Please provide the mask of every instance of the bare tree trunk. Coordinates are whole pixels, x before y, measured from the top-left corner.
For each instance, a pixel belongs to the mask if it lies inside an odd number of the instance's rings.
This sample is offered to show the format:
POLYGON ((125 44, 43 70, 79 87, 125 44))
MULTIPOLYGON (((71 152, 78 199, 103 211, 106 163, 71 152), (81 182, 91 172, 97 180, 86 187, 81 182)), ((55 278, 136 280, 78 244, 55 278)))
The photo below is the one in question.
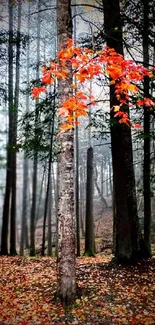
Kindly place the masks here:
POLYGON ((113 192, 112 177, 112 171, 111 164, 110 155, 108 155, 108 159, 109 169, 109 181, 110 193, 111 197, 113 192))
MULTIPOLYGON (((150 257, 151 255, 151 197, 150 174, 150 140, 150 110, 151 109, 146 106, 144 106, 144 162, 143 173, 144 195, 144 235, 145 253, 146 257, 150 257)), ((143 0, 143 13, 144 17, 143 30, 143 63, 148 69, 149 63, 149 5, 150 1, 148 0, 143 0)), ((144 80, 144 97, 149 97, 149 77, 145 77, 144 80)))
POLYGON ((79 154, 78 133, 78 126, 76 126, 76 240, 77 252, 77 256, 80 256, 80 224, 79 207, 79 154))
POLYGON ((57 167, 58 167, 56 164, 56 173, 54 172, 53 163, 52 166, 52 182, 53 186, 54 198, 54 202, 56 214, 57 214, 57 208, 58 194, 58 190, 57 186, 58 188, 57 184, 58 186, 57 182, 58 174, 57 176, 58 172, 57 174, 57 167))
POLYGON ((83 178, 82 167, 80 167, 80 221, 82 234, 83 238, 85 236, 84 225, 84 185, 83 178))
POLYGON ((51 107, 53 114, 51 123, 52 123, 51 127, 51 131, 50 148, 49 156, 48 171, 47 187, 45 201, 44 217, 43 228, 42 245, 41 255, 44 256, 45 245, 45 241, 46 223, 48 209, 49 195, 50 190, 51 174, 52 159, 53 151, 53 139, 54 133, 55 115, 55 101, 54 99, 53 107, 51 107))
POLYGON ((108 198, 109 194, 109 172, 108 163, 108 159, 106 156, 106 185, 105 183, 106 191, 106 195, 108 198))
POLYGON ((36 230, 37 223, 41 216, 42 216, 41 201, 42 203, 43 190, 45 178, 46 170, 46 161, 45 163, 42 176, 40 188, 39 197, 38 202, 36 215, 35 222, 35 228, 36 230))
POLYGON ((94 230, 94 226, 93 207, 93 186, 94 188, 93 179, 93 148, 91 147, 89 147, 87 151, 87 176, 86 195, 86 207, 85 234, 85 251, 84 255, 87 256, 94 256, 95 252, 95 245, 94 230))
MULTIPOLYGON (((20 255, 23 255, 24 253, 24 248, 28 248, 29 245, 28 240, 28 227, 27 223, 28 209, 27 204, 28 206, 28 189, 29 171, 29 167, 28 160, 25 153, 24 153, 23 172, 23 198, 22 207, 21 230, 20 249, 20 255)), ((27 84, 29 87, 29 73, 30 57, 29 59, 30 53, 29 33, 30 21, 30 4, 29 2, 28 15, 28 20, 27 24, 28 24, 27 30, 28 28, 28 32, 27 55, 27 84)), ((29 112, 29 93, 27 93, 26 96, 26 112, 29 112)))
POLYGON ((14 6, 10 5, 10 1, 8 0, 9 16, 9 34, 8 55, 9 64, 8 73, 8 96, 9 118, 9 125, 8 138, 7 153, 6 174, 6 182, 5 189, 4 204, 3 208, 2 227, 1 251, 2 256, 3 255, 7 255, 8 253, 8 230, 9 224, 10 202, 11 191, 12 177, 12 145, 13 125, 13 7, 14 6))
POLYGON ((21 3, 18 3, 18 25, 17 29, 16 50, 16 70, 15 91, 14 103, 13 122, 13 137, 12 164, 12 186, 11 205, 10 226, 10 253, 11 255, 15 255, 17 254, 16 249, 16 205, 17 177, 17 147, 16 149, 17 143, 17 131, 18 115, 19 95, 19 88, 20 68, 20 51, 21 37, 20 33, 21 25, 21 3))
POLYGON ((97 190, 97 191, 102 203, 103 203, 103 210, 105 208, 106 209, 108 207, 106 199, 104 198, 102 194, 97 181, 98 177, 98 173, 97 169, 96 164, 94 164, 95 166, 94 181, 95 186, 97 190))
MULTIPOLYGON (((135 185, 135 181, 133 165, 132 140, 131 139, 131 129, 127 126, 116 123, 111 126, 112 159, 113 163, 114 199, 115 205, 115 213, 114 228, 116 232, 114 237, 115 239, 115 246, 114 250, 116 259, 119 263, 131 262, 136 260, 143 255, 143 250, 139 225, 137 211, 137 207, 135 185)), ((123 54, 122 29, 120 13, 119 0, 103 0, 104 20, 105 33, 108 46, 115 49, 118 53, 123 54)), ((110 108, 118 104, 115 94, 115 86, 110 85, 110 108)), ((113 119, 113 115, 111 112, 111 116, 113 119)))
POLYGON ((51 218, 52 210, 53 200, 52 191, 52 187, 51 174, 50 177, 49 192, 48 208, 48 240, 47 251, 47 255, 50 256, 52 255, 52 232, 51 225, 52 227, 51 218))
MULTIPOLYGON (((75 180, 75 204, 76 222, 76 240, 77 256, 80 256, 80 225, 79 206, 79 148, 78 125, 75 125, 75 167, 76 171, 75 180)), ((74 41, 74 42, 78 41, 76 39, 76 27, 77 29, 76 22, 76 0, 74 0, 74 5, 75 5, 73 13, 74 19, 74 41)), ((77 84, 76 77, 74 83, 77 84)), ((76 122, 78 122, 78 118, 76 118, 76 122)), ((76 93, 76 90, 75 91, 76 93)))
POLYGON ((100 177, 101 184, 100 182, 101 186, 100 184, 101 195, 103 196, 104 195, 103 188, 103 181, 104 183, 103 174, 103 168, 104 164, 103 159, 103 154, 101 157, 101 169, 100 174, 101 172, 101 179, 100 177))
POLYGON ((23 172, 23 195, 22 212, 22 217, 21 230, 20 247, 20 255, 24 255, 24 248, 26 248, 26 235, 27 217, 27 206, 28 202, 27 198, 28 180, 28 161, 26 157, 24 157, 23 172))
MULTIPOLYGON (((36 147, 33 158, 33 168, 32 195, 32 203, 30 221, 30 256, 34 256, 35 254, 35 224, 36 214, 37 194, 37 186, 38 166, 38 154, 37 149, 36 147)), ((36 78, 38 81, 39 77, 39 71, 40 51, 40 0, 38 0, 38 8, 37 27, 37 63, 36 78)), ((38 100, 36 101, 35 118, 35 139, 37 143, 37 129, 39 116, 38 107, 38 100)))
MULTIPOLYGON (((60 139, 61 149, 58 162, 58 211, 57 215, 58 219, 58 250, 57 259, 58 281, 58 292, 63 304, 67 304, 74 300, 76 291, 75 264, 75 232, 74 201, 74 150, 73 131, 68 131, 60 134, 60 139)), ((67 40, 67 39, 72 37, 71 5, 70 0, 57 0, 57 15, 58 37, 58 50, 67 40)), ((58 85, 59 89, 59 103, 63 102, 67 97, 72 95, 71 85, 72 81, 71 76, 66 80, 60 80, 58 85), (64 92, 64 88, 69 91, 64 92)), ((63 122, 62 117, 59 122, 59 123, 63 122)))

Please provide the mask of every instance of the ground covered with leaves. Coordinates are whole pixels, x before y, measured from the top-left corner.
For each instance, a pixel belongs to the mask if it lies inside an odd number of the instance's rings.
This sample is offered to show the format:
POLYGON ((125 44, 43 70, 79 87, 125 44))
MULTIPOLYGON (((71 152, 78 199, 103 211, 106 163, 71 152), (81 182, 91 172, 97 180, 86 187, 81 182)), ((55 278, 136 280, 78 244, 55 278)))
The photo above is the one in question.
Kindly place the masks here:
POLYGON ((134 324, 141 325, 155 325, 155 259, 141 262, 135 266, 115 266, 110 263, 111 256, 98 255, 94 258, 81 258, 77 259, 77 277, 78 287, 81 288, 82 296, 77 298, 74 305, 64 310, 60 302, 56 302, 54 298, 56 290, 56 262, 55 258, 40 258, 0 257, 0 325, 42 325, 63 324, 82 325, 86 324, 115 325, 119 324, 126 325, 134 324))

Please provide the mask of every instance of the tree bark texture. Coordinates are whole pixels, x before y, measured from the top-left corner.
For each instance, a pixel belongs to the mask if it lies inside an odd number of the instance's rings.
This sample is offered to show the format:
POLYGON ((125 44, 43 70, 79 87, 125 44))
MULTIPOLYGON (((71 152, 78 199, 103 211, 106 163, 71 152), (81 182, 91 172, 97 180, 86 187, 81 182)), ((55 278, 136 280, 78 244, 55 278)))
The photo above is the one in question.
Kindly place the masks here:
MULTIPOLYGON (((60 142, 61 148, 58 163, 58 209, 57 213, 58 223, 58 234, 57 257, 58 285, 58 292, 59 296, 62 300, 63 304, 67 304, 74 300, 76 291, 75 270, 75 232, 74 199, 74 150, 73 131, 68 131, 60 134, 60 142)), ((57 15, 58 37, 58 50, 60 49, 61 45, 65 43, 67 39, 72 37, 71 7, 71 4, 69 0, 57 0, 57 15)), ((69 76, 67 80, 60 80, 58 86, 59 103, 63 102, 68 96, 72 96, 71 85, 73 79, 69 76)), ((63 122, 62 118, 59 119, 59 125, 63 122)))
POLYGON ((9 19, 9 34, 8 55, 8 66, 9 64, 8 73, 8 98, 9 120, 9 125, 8 138, 7 153, 6 174, 6 183, 5 187, 4 204, 3 208, 2 227, 1 251, 2 256, 3 255, 7 255, 8 253, 8 231, 9 225, 10 203, 11 194, 12 176, 12 146, 13 124, 13 7, 14 6, 10 5, 10 1, 8 1, 9 19))
MULTIPOLYGON (((150 108, 146 106, 144 106, 144 158, 143 175, 144 197, 144 237, 145 251, 146 257, 150 257, 151 255, 151 196, 150 173, 151 162, 150 157, 150 108)), ((149 66, 149 10, 149 5, 150 1, 148 0, 143 0, 143 55, 143 63, 146 68, 150 67, 149 66)), ((144 97, 149 97, 149 77, 145 77, 144 80, 144 97)))
MULTIPOLYGON (((141 243, 138 218, 135 185, 135 181, 133 165, 132 140, 131 139, 131 129, 126 125, 117 123, 113 123, 114 116, 111 112, 111 133, 112 155, 113 172, 114 192, 115 219, 114 222, 115 236, 114 234, 115 242, 114 253, 117 261, 121 263, 134 261, 142 254, 140 243, 141 243)), ((107 45, 112 48, 113 48, 119 53, 123 55, 122 28, 120 13, 119 0, 103 0, 104 20, 104 25, 107 45)), ((115 88, 111 84, 110 89, 110 107, 118 104, 115 94, 115 88)))

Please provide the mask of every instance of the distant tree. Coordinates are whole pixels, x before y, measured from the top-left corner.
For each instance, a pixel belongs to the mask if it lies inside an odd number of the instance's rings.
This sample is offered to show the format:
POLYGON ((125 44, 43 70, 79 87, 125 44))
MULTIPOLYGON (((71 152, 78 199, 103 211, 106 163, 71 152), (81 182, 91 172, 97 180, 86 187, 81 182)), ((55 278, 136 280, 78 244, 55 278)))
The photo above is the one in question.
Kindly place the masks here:
POLYGON ((93 196, 94 188, 93 169, 93 148, 91 147, 89 147, 87 151, 87 174, 86 193, 86 209, 85 228, 85 251, 84 255, 87 256, 94 256, 95 254, 95 244, 94 229, 94 225, 93 206, 93 196))
MULTIPOLYGON (((38 153, 37 148, 34 148, 33 163, 33 170, 32 189, 32 202, 30 220, 30 256, 34 256, 35 254, 35 224, 36 214, 37 194, 37 186, 38 166, 38 153)), ((36 80, 39 80, 39 72, 40 52, 40 6, 41 2, 42 1, 38 0, 38 6, 37 25, 37 63, 36 76, 36 80)), ((37 144, 37 138, 38 136, 37 131, 39 120, 39 111, 38 106, 39 102, 37 99, 36 103, 35 112, 35 141, 37 144)))
POLYGON ((15 89, 14 100, 13 115, 12 142, 13 147, 12 148, 12 174, 11 195, 11 201, 10 222, 10 253, 11 255, 15 255, 17 254, 16 249, 16 203, 17 199, 16 195, 17 185, 17 131, 18 115, 19 95, 20 73, 20 62, 21 40, 21 8, 22 4, 18 2, 18 18, 17 27, 16 48, 16 64, 15 89))
MULTIPOLYGON (((54 132, 55 122, 56 105, 55 96, 55 91, 54 93, 54 98, 53 103, 51 102, 50 108, 52 112, 52 117, 50 123, 50 131, 49 129, 50 137, 49 155, 48 164, 48 171, 47 184, 45 200, 44 215, 43 227, 42 246, 41 255, 44 256, 45 248, 46 229, 46 223, 48 211, 50 196, 51 178, 52 165, 53 153, 54 132)), ((50 247, 50 243, 48 242, 49 243, 48 248, 50 247)), ((50 233, 51 231, 51 229, 47 229, 49 230, 50 233)), ((47 237, 50 238, 50 237, 51 236, 47 237)), ((50 215, 50 210, 49 213, 50 215)))
MULTIPOLYGON (((28 188, 29 170, 29 166, 28 159, 26 155, 26 153, 24 150, 23 170, 23 192, 22 209, 21 226, 21 230, 20 249, 20 255, 23 255, 24 253, 24 248, 28 248, 29 244, 28 243, 28 231, 27 227, 28 207, 28 188)), ((27 34, 28 36, 26 56, 27 56, 26 69, 26 73, 27 83, 29 86, 30 76, 30 39, 29 41, 30 35, 29 31, 30 27, 30 4, 29 2, 28 11, 27 30, 27 34)), ((30 96, 29 92, 27 92, 26 97, 26 113, 30 112, 29 111, 29 102, 30 96)))
POLYGON ((8 55, 8 98, 9 118, 9 122, 7 152, 6 174, 6 183, 5 187, 4 204, 3 208, 2 227, 1 248, 1 254, 3 255, 7 255, 8 253, 8 237, 10 205, 11 194, 12 176, 12 163, 13 131, 13 104, 14 106, 13 99, 13 7, 14 6, 10 5, 10 1, 8 1, 9 19, 9 34, 8 55))

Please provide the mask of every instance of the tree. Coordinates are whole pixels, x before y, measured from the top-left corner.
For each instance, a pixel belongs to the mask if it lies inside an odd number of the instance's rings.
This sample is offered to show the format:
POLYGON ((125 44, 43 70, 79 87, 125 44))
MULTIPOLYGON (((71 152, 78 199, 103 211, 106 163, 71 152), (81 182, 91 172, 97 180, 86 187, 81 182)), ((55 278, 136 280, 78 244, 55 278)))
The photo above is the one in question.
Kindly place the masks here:
MULTIPOLYGON (((72 63, 72 74, 77 77, 78 85, 70 84, 72 88, 80 86, 92 78, 106 74, 110 76, 111 106, 111 110, 112 124, 111 128, 112 136, 112 148, 114 175, 115 201, 116 218, 115 222, 116 226, 116 254, 117 260, 121 262, 131 261, 141 256, 141 237, 139 229, 137 212, 136 207, 136 198, 133 166, 131 133, 131 125, 138 127, 140 125, 130 122, 128 111, 129 99, 129 91, 136 96, 138 92, 138 87, 134 84, 144 79, 145 76, 153 76, 146 68, 136 64, 130 60, 124 60, 123 56, 118 53, 112 48, 106 48, 101 51, 95 52, 88 49, 84 49, 74 46, 71 38, 60 49, 56 59, 60 63, 50 62, 51 69, 44 67, 42 81, 46 84, 53 83, 55 79, 68 81, 71 75, 70 69, 70 63, 72 63), (124 239, 124 233, 128 234, 124 239), (122 224, 123 218, 126 218, 122 224)), ((95 103, 94 96, 90 93, 85 94, 81 91, 77 91, 73 96, 71 92, 67 92, 68 88, 62 83, 66 93, 63 95, 58 112, 61 117, 61 131, 59 136, 61 140, 61 146, 63 142, 61 137, 68 135, 68 130, 70 130, 69 137, 76 122, 76 118, 80 116, 86 116, 89 104, 88 99, 91 105, 95 103)), ((36 99, 41 92, 46 91, 46 87, 35 88, 31 92, 36 99)), ((65 194, 70 187, 70 181, 67 186, 65 182, 65 187, 61 187, 61 192, 59 192, 59 201, 63 193, 65 194)), ((65 147, 63 153, 67 153, 69 158, 70 147, 65 147)), ((142 105, 143 101, 136 100, 136 105, 142 105)), ((68 162, 67 158, 64 159, 61 173, 65 166, 64 162, 68 162)), ((65 174, 72 168, 71 161, 65 174)), ((63 185, 62 178, 63 174, 61 174, 61 185, 63 185)), ((66 137, 65 146, 68 144, 66 137)), ((151 106, 155 104, 151 100, 151 106)), ((65 181, 69 181, 66 176, 65 181)), ((58 173, 60 177, 60 168, 58 173)), ((61 213, 59 209, 58 215, 61 213)), ((72 145, 70 140, 69 145, 72 145)))
POLYGON ((10 253, 11 255, 15 255, 17 254, 16 249, 16 198, 17 176, 17 134, 18 112, 19 98, 20 68, 20 57, 21 39, 21 35, 20 31, 21 27, 21 3, 18 3, 18 24, 17 28, 16 49, 16 67, 15 88, 14 102, 13 113, 13 119, 12 140, 12 146, 13 144, 12 151, 12 174, 11 195, 11 202, 10 223, 10 253))
MULTIPOLYGON (((36 214, 37 194, 37 186, 38 166, 38 155, 37 148, 34 148, 33 163, 33 175, 32 188, 33 186, 32 193, 32 204, 31 208, 30 225, 30 256, 34 256, 35 254, 35 224, 36 214)), ((36 75, 36 79, 39 80, 39 71, 40 51, 40 0, 38 0, 38 7, 37 26, 37 64, 36 75)), ((35 113, 35 139, 37 143, 37 130, 39 119, 39 113, 38 106, 39 102, 37 100, 36 104, 35 113)))
MULTIPOLYGON (((150 141, 151 143, 150 134, 150 108, 145 105, 144 103, 144 160, 143 173, 144 195, 144 233, 145 253, 147 257, 151 257, 151 194, 150 173, 151 162, 150 155, 150 141)), ((148 67, 149 65, 149 13, 150 1, 143 0, 143 55, 143 62, 144 66, 148 67)), ((145 77, 144 80, 144 97, 149 97, 149 83, 150 85, 149 77, 145 77)))
MULTIPOLYGON (((58 275, 58 292, 64 304, 74 300, 76 291, 75 270, 75 249, 74 204, 74 153, 73 134, 73 130, 61 133, 60 138, 61 149, 58 161, 58 234, 58 251, 57 255, 58 275)), ((59 51, 63 43, 66 43, 67 39, 72 37, 71 5, 70 0, 57 0, 57 9, 58 47, 59 51)), ((68 96, 72 96, 71 84, 72 84, 71 66, 69 62, 68 68, 70 72, 67 79, 63 80, 64 79, 59 80, 59 102, 62 103, 68 96)), ((63 117, 58 123, 62 123, 63 117)))
MULTIPOLYGON (((49 197, 50 193, 50 189, 52 185, 51 182, 51 173, 52 167, 53 149, 54 129, 55 117, 55 105, 56 107, 55 98, 55 92, 54 94, 54 99, 53 103, 51 103, 50 108, 52 111, 53 112, 51 121, 50 126, 50 144, 49 153, 48 170, 47 187, 46 192, 45 203, 44 214, 43 229, 42 244, 42 248, 41 253, 43 257, 44 255, 45 247, 46 223, 47 215, 48 211, 49 201, 51 198, 49 197)), ((51 231, 51 229, 47 229, 49 230, 50 233, 51 231)), ((49 243, 48 248, 50 245, 49 243)), ((51 213, 51 211, 48 212, 51 213)), ((50 238, 50 236, 47 237, 50 238)), ((55 90, 55 85, 54 88, 55 90)))
MULTIPOLYGON (((112 151, 113 173, 114 190, 115 218, 114 222, 115 228, 115 249, 114 247, 115 256, 118 262, 130 262, 136 259, 142 255, 141 239, 138 221, 136 197, 133 163, 132 143, 131 136, 131 129, 127 125, 117 124, 113 122, 114 115, 111 111, 111 137, 112 151)), ((110 48, 114 48, 117 53, 123 54, 122 29, 120 14, 119 0, 103 0, 104 16, 104 26, 107 44, 110 48), (112 16, 112 20, 108 18, 112 16)), ((118 104, 117 96, 115 94, 115 86, 110 84, 110 108, 118 104)))
MULTIPOLYGON (((20 255, 23 255, 24 253, 24 249, 25 247, 28 248, 28 232, 27 226, 28 206, 28 186, 29 172, 28 159, 24 150, 23 172, 23 185, 24 183, 23 190, 22 210, 21 225, 21 230, 20 249, 20 255)), ((30 60, 30 35, 29 31, 30 27, 30 3, 29 3, 28 7, 28 11, 27 30, 28 39, 27 44, 27 59, 26 66, 27 82, 28 86, 29 84, 30 75, 29 77, 30 72, 29 70, 30 60)), ((30 95, 28 92, 26 95, 26 113, 30 112, 29 111, 29 103, 30 95)))
POLYGON ((8 228, 9 224, 10 202, 11 195, 12 173, 12 154, 13 126, 13 7, 14 6, 10 5, 10 1, 8 1, 9 19, 9 34, 8 55, 8 97, 9 119, 9 126, 8 137, 7 154, 6 175, 6 184, 5 189, 4 204, 3 209, 2 230, 1 251, 2 256, 3 255, 7 255, 8 253, 8 228))
MULTIPOLYGON (((125 60, 121 54, 116 52, 114 48, 108 47, 100 51, 95 52, 87 48, 81 48, 73 44, 72 40, 67 38, 67 32, 66 23, 68 16, 65 16, 65 21, 62 20, 63 26, 59 21, 59 51, 56 59, 47 66, 43 66, 41 82, 46 86, 34 87, 31 94, 37 99, 40 93, 47 91, 46 85, 52 85, 58 78, 60 106, 57 112, 61 118, 59 123, 61 130, 59 137, 61 145, 58 168, 59 182, 58 189, 58 274, 59 294, 63 302, 68 302, 75 293, 75 272, 75 258, 73 210, 73 184, 73 135, 72 131, 77 122, 77 117, 82 116, 87 116, 88 107, 95 104, 95 99, 90 90, 86 86, 87 81, 98 76, 101 78, 108 75, 110 80, 112 104, 111 110, 112 122, 113 142, 113 155, 116 159, 114 166, 115 170, 114 187, 116 218, 115 217, 116 232, 115 230, 117 260, 121 262, 130 262, 140 257, 141 249, 141 235, 139 230, 138 217, 136 211, 136 203, 132 153, 131 130, 131 126, 140 127, 139 124, 135 124, 130 120, 128 111, 130 96, 134 95, 136 105, 141 106, 143 101, 137 100, 138 89, 138 84, 143 80, 145 76, 153 76, 152 72, 140 65, 136 65, 132 60, 125 60), (76 77, 77 81, 77 85, 72 83, 72 76, 76 77), (86 93, 78 89, 83 85, 86 93), (62 44, 62 35, 65 36, 65 43, 62 44), (72 91, 75 87, 78 91, 73 95, 72 91), (124 233, 128 235, 124 240, 124 233), (121 186, 121 194, 124 198, 119 195, 121 186), (125 218, 123 224, 121 217, 125 218), (63 29, 65 25, 65 32, 63 29)), ((117 2, 114 12, 119 19, 119 7, 117 2)), ((105 23, 107 34, 111 41, 111 34, 105 23)), ((117 39, 114 38, 113 45, 117 46, 117 39)), ((114 23, 114 31, 118 30, 114 23)), ((155 106, 154 102, 150 101, 151 105, 155 106)), ((108 9, 106 13, 110 13, 108 9)))
POLYGON ((95 246, 94 231, 94 227, 93 208, 93 189, 94 185, 93 176, 93 148, 91 147, 89 147, 87 151, 87 176, 86 195, 86 205, 85 232, 85 253, 83 253, 87 256, 94 256, 95 252, 95 246))

